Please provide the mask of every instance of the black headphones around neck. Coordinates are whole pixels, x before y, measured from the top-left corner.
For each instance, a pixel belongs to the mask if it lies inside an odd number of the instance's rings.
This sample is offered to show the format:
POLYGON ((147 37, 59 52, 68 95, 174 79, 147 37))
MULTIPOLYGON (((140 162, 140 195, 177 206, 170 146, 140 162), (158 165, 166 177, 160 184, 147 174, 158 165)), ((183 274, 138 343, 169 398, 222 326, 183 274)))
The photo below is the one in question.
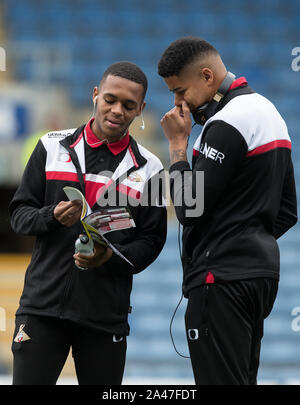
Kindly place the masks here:
POLYGON ((227 71, 227 74, 220 86, 217 92, 211 101, 203 105, 198 107, 192 114, 195 122, 200 125, 204 125, 207 120, 215 114, 219 103, 225 95, 236 77, 233 73, 227 71))

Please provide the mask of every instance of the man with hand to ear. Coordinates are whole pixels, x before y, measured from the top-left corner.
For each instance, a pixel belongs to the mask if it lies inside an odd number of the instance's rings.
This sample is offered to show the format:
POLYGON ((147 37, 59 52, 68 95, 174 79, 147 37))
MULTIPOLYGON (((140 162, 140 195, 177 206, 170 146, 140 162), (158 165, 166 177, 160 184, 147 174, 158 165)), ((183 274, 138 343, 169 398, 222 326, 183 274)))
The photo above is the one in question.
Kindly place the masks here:
POLYGON ((204 39, 193 37, 184 37, 175 41, 165 50, 158 64, 158 72, 174 96, 175 107, 162 117, 161 124, 165 135, 169 142, 171 195, 178 220, 183 226, 182 246, 183 292, 188 301, 185 317, 186 332, 195 381, 199 385, 211 385, 256 384, 264 320, 270 313, 277 294, 280 264, 277 239, 291 228, 297 221, 297 204, 291 150, 291 142, 285 122, 271 102, 251 89, 244 77, 237 78, 227 70, 217 50, 204 39), (188 139, 191 129, 191 113, 196 123, 204 126, 193 147, 192 166, 188 163, 186 151, 188 139), (195 201, 204 200, 204 211, 196 215, 184 198, 191 188, 195 193, 195 201), (197 176, 200 172, 205 174, 203 187, 199 187, 197 176))
POLYGON ((186 152, 188 143, 188 139, 192 128, 192 123, 190 115, 190 111, 187 104, 184 100, 179 104, 177 105, 167 113, 164 116, 160 121, 165 135, 169 142, 169 146, 170 158, 172 164, 178 161, 187 160, 187 156, 186 152))
POLYGON ((166 240, 167 218, 163 196, 159 188, 152 189, 152 180, 160 177, 163 167, 159 159, 144 147, 138 144, 129 133, 129 126, 135 118, 141 119, 147 87, 147 78, 138 65, 125 61, 110 65, 102 76, 100 84, 93 89, 94 114, 87 124, 75 129, 47 133, 39 141, 26 166, 21 183, 10 205, 11 225, 15 232, 36 237, 31 261, 27 269, 20 304, 16 314, 16 323, 12 348, 14 357, 13 370, 13 384, 51 385, 56 383, 71 348, 79 384, 114 385, 122 382, 126 356, 127 340, 129 333, 128 314, 131 310, 130 299, 133 275, 147 268, 158 256, 166 240), (63 189, 66 185, 77 188, 82 192, 93 212, 103 208, 127 207, 135 223, 135 227, 105 234, 107 238, 124 257, 119 256, 110 249, 94 242, 94 253, 90 256, 74 253, 75 241, 83 231, 80 219, 82 207, 80 201, 68 201, 63 189))

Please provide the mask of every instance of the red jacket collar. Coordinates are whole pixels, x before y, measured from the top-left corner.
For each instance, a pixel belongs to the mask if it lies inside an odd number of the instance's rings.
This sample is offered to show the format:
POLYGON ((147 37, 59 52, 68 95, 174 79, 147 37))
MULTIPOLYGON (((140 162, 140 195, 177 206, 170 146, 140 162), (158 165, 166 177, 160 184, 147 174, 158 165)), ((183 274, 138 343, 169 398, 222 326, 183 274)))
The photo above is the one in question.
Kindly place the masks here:
POLYGON ((111 143, 107 143, 104 141, 100 141, 97 136, 96 136, 92 130, 91 125, 95 118, 91 118, 87 124, 85 128, 86 137, 86 141, 90 147, 95 148, 99 147, 104 144, 108 147, 111 152, 115 155, 117 155, 125 149, 126 149, 129 143, 130 139, 129 135, 129 131, 128 130, 126 134, 121 140, 111 143))
POLYGON ((231 90, 237 87, 243 86, 248 84, 248 83, 245 77, 240 77, 235 80, 234 81, 231 85, 228 90, 231 90))

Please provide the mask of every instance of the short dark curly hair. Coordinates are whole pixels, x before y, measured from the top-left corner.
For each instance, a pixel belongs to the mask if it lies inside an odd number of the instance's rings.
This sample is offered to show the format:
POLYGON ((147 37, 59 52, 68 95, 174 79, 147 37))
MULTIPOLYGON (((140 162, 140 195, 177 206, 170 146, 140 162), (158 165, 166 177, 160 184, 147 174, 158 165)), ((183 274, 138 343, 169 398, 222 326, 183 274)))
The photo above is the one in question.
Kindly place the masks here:
POLYGON ((142 69, 135 64, 131 62, 127 61, 121 61, 114 63, 107 68, 103 74, 101 79, 100 84, 106 79, 108 75, 116 76, 121 77, 134 82, 142 85, 144 90, 143 95, 143 99, 145 96, 147 91, 148 85, 148 81, 146 76, 142 69))
POLYGON ((178 76, 184 68, 201 56, 205 56, 211 53, 215 53, 218 54, 218 52, 211 44, 206 41, 202 39, 197 37, 187 36, 178 39, 171 43, 162 55, 158 64, 158 74, 163 77, 169 77, 174 75, 178 76))

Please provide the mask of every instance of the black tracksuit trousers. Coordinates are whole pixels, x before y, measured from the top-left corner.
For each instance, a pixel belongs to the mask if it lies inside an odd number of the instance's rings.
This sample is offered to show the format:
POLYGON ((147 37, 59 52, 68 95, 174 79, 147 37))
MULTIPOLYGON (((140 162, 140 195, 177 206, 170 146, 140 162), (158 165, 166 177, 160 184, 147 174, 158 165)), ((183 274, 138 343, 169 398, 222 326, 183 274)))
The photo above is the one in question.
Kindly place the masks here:
POLYGON ((277 280, 266 278, 255 279, 221 283, 204 284, 191 290, 189 294, 185 318, 187 336, 194 377, 197 385, 253 385, 257 383, 257 377, 264 320, 270 313, 277 294, 278 284, 277 280))
POLYGON ((122 381, 125 363, 126 351, 126 336, 113 335, 66 320, 52 317, 29 315, 17 315, 16 320, 16 326, 12 344, 13 360, 13 385, 55 385, 69 353, 71 347, 74 360, 77 378, 80 385, 120 385, 122 381))

